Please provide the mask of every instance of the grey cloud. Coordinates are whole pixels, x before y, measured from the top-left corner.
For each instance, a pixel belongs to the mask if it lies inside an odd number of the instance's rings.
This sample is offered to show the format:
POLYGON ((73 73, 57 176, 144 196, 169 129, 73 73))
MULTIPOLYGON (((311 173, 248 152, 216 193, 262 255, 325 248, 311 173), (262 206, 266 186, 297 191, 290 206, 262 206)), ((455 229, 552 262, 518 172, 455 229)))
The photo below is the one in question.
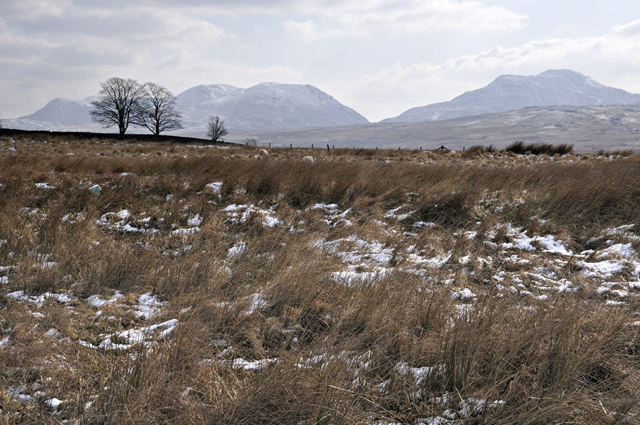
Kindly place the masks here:
POLYGON ((33 18, 26 16, 15 17, 12 21, 11 29, 15 32, 34 35, 44 34, 55 39, 73 36, 87 35, 112 39, 120 39, 127 38, 131 40, 139 39, 144 40, 171 37, 185 31, 194 31, 207 32, 210 39, 213 34, 220 39, 224 34, 224 30, 209 22, 196 18, 178 13, 168 13, 161 10, 147 9, 134 9, 126 8, 110 11, 102 16, 94 16, 95 13, 83 12, 82 7, 68 12, 61 16, 44 16, 33 18))

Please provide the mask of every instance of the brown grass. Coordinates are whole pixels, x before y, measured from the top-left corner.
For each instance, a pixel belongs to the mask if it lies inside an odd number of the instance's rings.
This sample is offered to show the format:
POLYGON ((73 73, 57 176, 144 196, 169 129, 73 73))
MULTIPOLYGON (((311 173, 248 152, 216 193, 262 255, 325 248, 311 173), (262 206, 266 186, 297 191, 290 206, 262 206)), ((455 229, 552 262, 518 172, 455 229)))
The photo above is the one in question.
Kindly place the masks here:
POLYGON ((537 155, 544 154, 552 156, 557 154, 560 155, 564 155, 573 152, 573 145, 563 144, 553 145, 555 144, 538 144, 534 143, 526 144, 522 141, 516 141, 504 149, 508 152, 512 152, 518 154, 524 154, 528 152, 533 155, 537 155))
MULTIPOLYGON (((590 281, 579 276, 570 261, 557 272, 583 283, 576 294, 554 293, 546 301, 507 293, 499 299, 492 277, 502 270, 525 273, 559 259, 550 254, 528 257, 533 265, 502 264, 494 248, 483 241, 499 224, 512 223, 535 235, 552 233, 569 242, 576 252, 599 245, 603 229, 640 222, 640 162, 634 155, 613 161, 569 154, 563 160, 524 158, 480 148, 456 154, 409 151, 275 150, 262 159, 251 145, 232 150, 163 144, 60 140, 0 142, 0 241, 0 276, 8 276, 0 294, 0 340, 10 336, 11 347, 0 348, 0 421, 4 423, 134 423, 333 424, 410 423, 460 410, 471 399, 483 399, 487 404, 455 423, 638 423, 638 326, 629 326, 640 303, 633 297, 621 308, 606 307, 590 281), (329 277, 345 267, 339 258, 315 247, 318 240, 333 241, 353 235, 394 250, 390 273, 375 282, 345 285, 329 277), (138 344, 125 351, 85 348, 79 341, 97 345, 108 335, 175 318, 180 321, 170 338, 148 346, 138 344), (421 277, 402 268, 409 245, 431 257, 451 251, 449 262, 421 277), (282 223, 274 228, 264 226, 259 212, 240 223, 232 223, 223 208, 232 204, 252 204, 265 211, 273 207, 282 223), (95 222, 106 214, 130 210, 129 223, 156 228, 158 233, 127 233, 95 222), (160 316, 145 322, 133 313, 138 295, 150 292, 166 303, 160 316), (38 305, 17 301, 4 295, 17 289, 35 297, 46 292, 71 293, 78 299, 67 306, 50 299, 38 305), (317 203, 338 204, 342 212, 350 207, 351 226, 326 224, 317 203), (83 300, 94 294, 111 297, 118 290, 123 296, 121 303, 94 309, 83 300), (478 295, 474 301, 452 300, 450 278, 478 295), (198 213, 201 231, 190 235, 173 234, 198 213), (256 371, 231 366, 238 357, 247 361, 272 360, 256 371), (31 394, 32 403, 19 403, 6 392, 11 388, 31 394), (401 222, 385 216, 388 210, 413 213, 401 222), (247 250, 233 258, 227 252, 242 241, 247 250), (219 198, 206 187, 210 182, 223 182, 219 198), (52 396, 65 401, 57 410, 44 404, 52 396), (86 188, 100 183, 103 193, 94 199, 86 188), (317 158, 312 165, 299 160, 310 152, 317 158), (405 371, 424 367, 420 380, 405 371), (248 315, 257 293, 263 301, 248 315), (479 233, 475 239, 461 236, 470 229, 479 233), (55 338, 44 334, 52 327, 60 333, 55 338), (49 183, 54 189, 37 188, 34 183, 49 183), (457 259, 470 255, 467 266, 457 259), (490 267, 483 259, 495 257, 490 267)), ((509 240, 503 228, 498 228, 494 241, 509 240)))

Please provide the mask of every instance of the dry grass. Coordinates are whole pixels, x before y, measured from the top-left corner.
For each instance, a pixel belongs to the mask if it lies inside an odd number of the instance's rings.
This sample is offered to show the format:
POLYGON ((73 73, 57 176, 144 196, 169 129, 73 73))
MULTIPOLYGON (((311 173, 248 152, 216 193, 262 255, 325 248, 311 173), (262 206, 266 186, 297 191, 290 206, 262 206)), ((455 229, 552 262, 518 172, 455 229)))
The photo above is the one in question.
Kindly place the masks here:
MULTIPOLYGON (((256 147, 225 149, 163 144, 60 140, 34 141, 0 139, 0 278, 0 341, 9 338, 0 352, 0 422, 7 423, 115 423, 348 424, 427 423, 427 418, 450 418, 452 423, 638 423, 639 327, 633 324, 640 304, 633 293, 622 306, 609 307, 597 289, 600 281, 580 273, 579 259, 551 253, 510 251, 499 245, 513 240, 506 222, 533 235, 553 234, 577 253, 589 249, 600 250, 614 242, 638 244, 632 235, 602 235, 605 229, 640 223, 640 160, 633 155, 614 159, 593 156, 535 157, 478 148, 466 153, 405 151, 314 150, 314 164, 300 161, 310 150, 282 149, 260 158, 256 147), (545 299, 497 289, 501 270, 521 277, 521 286, 531 293, 538 285, 530 275, 544 269, 581 287, 576 293, 553 291, 545 299), (349 265, 340 252, 357 253, 375 242, 380 245, 351 270, 367 277, 347 284, 336 277, 349 265), (171 320, 179 321, 167 337, 159 337, 162 327, 135 341, 122 333, 171 320), (162 304, 154 317, 139 317, 139 295, 150 293, 162 304), (449 255, 437 268, 413 264, 411 254, 431 258, 449 255), (92 294, 107 299, 120 293, 119 301, 95 307, 86 301, 92 294), (255 206, 233 221, 231 205, 255 206), (313 206, 337 204, 342 217, 313 206), (47 293, 70 295, 69 303, 41 296, 47 293), (97 347, 108 337, 127 348, 97 347), (466 299, 451 295, 465 287, 476 295, 466 299), (103 193, 94 199, 87 188, 100 183, 103 193), (128 232, 120 223, 156 232, 128 232), (20 290, 33 298, 29 302, 10 294, 20 290), (271 213, 278 220, 272 228, 264 223, 271 213), (46 402, 54 397, 64 402, 55 408, 46 402), (207 184, 222 182, 219 195, 207 184), (115 215, 124 209, 130 212, 126 219, 115 215), (515 254, 528 263, 507 260, 515 254), (180 229, 200 228, 189 235, 180 229)), ((621 283, 636 280, 630 269, 610 279, 621 283)))
POLYGON ((563 144, 553 145, 555 144, 536 144, 534 143, 526 144, 522 141, 516 141, 504 149, 508 152, 512 152, 518 154, 524 154, 528 152, 533 155, 538 155, 542 154, 551 155, 565 155, 573 152, 573 145, 563 144))

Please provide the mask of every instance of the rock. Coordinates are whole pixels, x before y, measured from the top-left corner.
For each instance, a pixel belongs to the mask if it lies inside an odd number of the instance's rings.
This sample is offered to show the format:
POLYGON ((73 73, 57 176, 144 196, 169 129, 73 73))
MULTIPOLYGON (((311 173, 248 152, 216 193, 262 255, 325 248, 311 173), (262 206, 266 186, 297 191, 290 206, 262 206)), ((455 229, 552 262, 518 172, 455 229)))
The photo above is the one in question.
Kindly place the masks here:
POLYGON ((314 163, 314 159, 313 156, 305 156, 302 158, 302 162, 309 163, 311 164, 314 163))
POLYGON ((260 149, 259 152, 260 155, 263 156, 267 156, 269 155, 268 151, 264 149, 260 149))
POLYGON ((89 188, 89 192, 95 197, 97 197, 101 194, 102 190, 100 185, 96 184, 97 185, 94 185, 89 188))

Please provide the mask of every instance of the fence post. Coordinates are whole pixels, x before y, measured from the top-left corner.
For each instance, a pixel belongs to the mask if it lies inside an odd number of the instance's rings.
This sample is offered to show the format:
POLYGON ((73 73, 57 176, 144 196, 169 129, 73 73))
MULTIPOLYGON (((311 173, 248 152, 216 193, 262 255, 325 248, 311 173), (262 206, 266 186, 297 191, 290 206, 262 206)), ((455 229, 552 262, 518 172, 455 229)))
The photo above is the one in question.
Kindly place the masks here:
POLYGON ((329 143, 328 145, 327 143, 327 150, 329 154, 330 152, 329 143))

